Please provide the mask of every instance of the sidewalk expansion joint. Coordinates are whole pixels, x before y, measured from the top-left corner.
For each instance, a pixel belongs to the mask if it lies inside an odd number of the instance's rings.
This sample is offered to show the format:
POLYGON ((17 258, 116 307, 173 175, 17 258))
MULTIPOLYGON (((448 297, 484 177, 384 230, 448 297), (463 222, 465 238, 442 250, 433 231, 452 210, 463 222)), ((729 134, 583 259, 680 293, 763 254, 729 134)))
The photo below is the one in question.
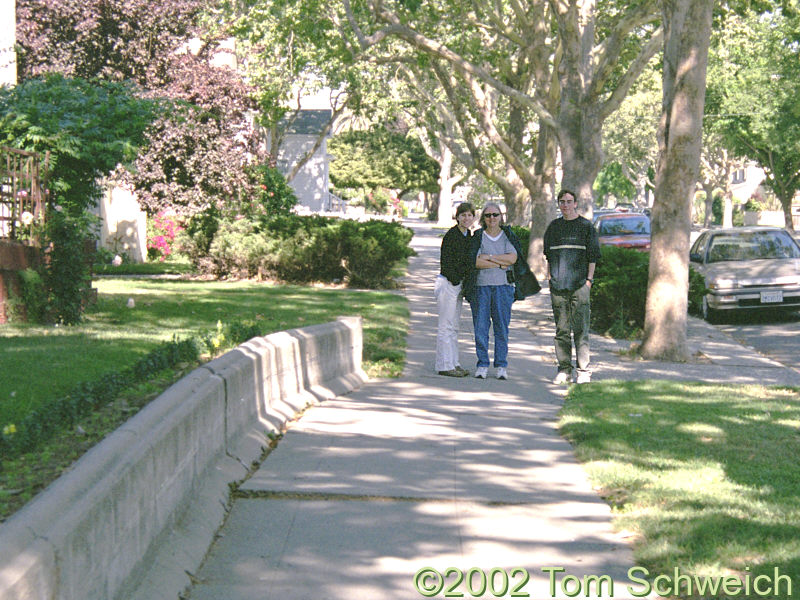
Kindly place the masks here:
POLYGON ((262 499, 285 500, 320 501, 361 501, 384 502, 437 503, 452 503, 456 502, 482 504, 488 506, 522 506, 534 503, 521 501, 516 502, 510 501, 488 501, 476 499, 423 497, 405 496, 386 496, 380 495, 310 492, 289 492, 262 490, 245 490, 239 489, 234 492, 234 499, 262 499))

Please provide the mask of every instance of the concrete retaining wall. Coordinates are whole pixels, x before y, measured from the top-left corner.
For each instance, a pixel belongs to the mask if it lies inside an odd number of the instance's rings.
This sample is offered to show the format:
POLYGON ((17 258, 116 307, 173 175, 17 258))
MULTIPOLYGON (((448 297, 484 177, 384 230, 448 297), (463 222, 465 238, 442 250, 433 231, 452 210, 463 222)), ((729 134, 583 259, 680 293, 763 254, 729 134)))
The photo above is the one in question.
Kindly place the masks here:
POLYGON ((225 514, 229 493, 228 484, 245 476, 268 442, 267 432, 278 430, 302 408, 358 387, 367 378, 361 369, 362 335, 359 317, 342 317, 336 322, 278 333, 251 340, 187 375, 80 459, 74 467, 0 527, 0 597, 4 600, 52 599, 67 600, 173 598, 190 583, 188 573, 197 568, 225 514))

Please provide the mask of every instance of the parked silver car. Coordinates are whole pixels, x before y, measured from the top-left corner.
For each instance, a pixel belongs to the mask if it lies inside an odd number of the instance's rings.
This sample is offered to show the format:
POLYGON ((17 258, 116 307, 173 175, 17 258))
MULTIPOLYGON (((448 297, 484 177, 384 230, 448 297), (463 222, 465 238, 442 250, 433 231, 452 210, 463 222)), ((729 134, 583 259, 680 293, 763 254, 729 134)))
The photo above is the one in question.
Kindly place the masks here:
POLYGON ((737 227, 726 229, 714 229, 703 232, 695 241, 690 250, 690 259, 692 267, 704 276, 707 289, 703 302, 703 315, 710 322, 717 321, 724 311, 767 308, 800 309, 800 246, 786 230, 772 227, 737 227))

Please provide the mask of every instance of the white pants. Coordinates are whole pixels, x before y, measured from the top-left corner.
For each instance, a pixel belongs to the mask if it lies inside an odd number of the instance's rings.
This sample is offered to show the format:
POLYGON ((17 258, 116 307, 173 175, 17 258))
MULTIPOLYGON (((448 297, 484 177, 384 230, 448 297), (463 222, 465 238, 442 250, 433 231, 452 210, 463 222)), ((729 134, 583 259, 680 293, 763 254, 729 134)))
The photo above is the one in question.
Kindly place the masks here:
POLYGON ((459 327, 463 302, 462 285, 453 286, 444 276, 438 275, 435 281, 434 290, 434 296, 437 301, 438 309, 438 321, 435 368, 437 372, 451 370, 460 365, 458 347, 459 327))

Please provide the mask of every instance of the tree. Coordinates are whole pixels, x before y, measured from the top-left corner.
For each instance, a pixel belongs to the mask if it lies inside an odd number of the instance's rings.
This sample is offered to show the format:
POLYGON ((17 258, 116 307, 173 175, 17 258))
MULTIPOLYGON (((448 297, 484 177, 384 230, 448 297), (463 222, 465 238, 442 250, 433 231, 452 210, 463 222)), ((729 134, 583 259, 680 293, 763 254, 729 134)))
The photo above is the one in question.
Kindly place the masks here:
POLYGON ((204 0, 170 0, 154 3, 147 0, 87 0, 80 2, 69 0, 16 0, 18 56, 18 69, 20 81, 46 73, 57 72, 69 77, 134 81, 144 88, 156 88, 168 72, 169 58, 177 48, 191 37, 199 16, 208 3, 204 0))
POLYGON ((236 206, 243 197, 254 195, 258 182, 250 176, 248 164, 269 162, 266 153, 258 144, 248 116, 254 105, 251 98, 252 88, 244 83, 239 75, 229 68, 212 66, 205 59, 189 54, 172 57, 170 71, 161 88, 153 93, 171 100, 172 108, 161 116, 148 131, 148 143, 129 169, 117 171, 118 178, 134 186, 140 204, 151 215, 166 209, 186 216, 212 208, 222 209, 226 205, 236 206))
POLYGON ((340 37, 330 23, 313 17, 315 2, 262 2, 247 0, 243 2, 223 3, 218 30, 222 36, 233 35, 237 41, 237 53, 242 57, 241 64, 255 90, 258 109, 256 120, 266 133, 264 142, 271 155, 277 156, 287 133, 302 110, 301 101, 304 96, 328 90, 332 113, 328 123, 320 130, 316 142, 288 169, 287 180, 291 181, 307 161, 311 159, 341 118, 348 113, 359 114, 365 96, 369 96, 380 83, 380 78, 372 76, 370 65, 361 64, 356 69, 349 49, 344 46, 340 37))
POLYGON ((361 57, 419 65, 421 69, 441 69, 448 75, 440 78, 453 114, 461 117, 464 131, 480 131, 506 166, 508 183, 524 193, 509 198, 514 212, 527 195, 532 205, 531 257, 542 270, 541 241, 552 199, 557 145, 561 147, 564 172, 563 184, 577 189, 583 210, 591 210, 591 185, 602 164, 601 134, 603 121, 618 107, 633 82, 661 45, 661 30, 656 25, 659 15, 654 1, 604 4, 602 12, 595 1, 569 2, 532 1, 526 4, 480 3, 467 4, 448 0, 422 3, 388 2, 303 3, 316 7, 313 17, 340 32, 353 60, 361 57))
POLYGON ((246 169, 248 161, 266 161, 248 122, 248 111, 253 110, 252 90, 234 69, 212 65, 219 37, 204 27, 203 18, 212 5, 204 0, 170 0, 154 4, 140 0, 88 0, 82 3, 60 0, 44 3, 31 0, 20 0, 17 4, 21 80, 40 73, 55 72, 80 78, 135 82, 152 97, 161 97, 176 101, 153 125, 131 172, 118 171, 117 176, 133 185, 144 208, 151 213, 167 207, 183 213, 206 209, 210 204, 223 204, 253 190, 246 169))
POLYGON ((157 113, 158 103, 142 99, 132 85, 122 82, 90 82, 51 74, 40 78, 31 78, 12 88, 0 87, 0 144, 34 152, 50 154, 49 194, 43 244, 44 259, 40 268, 44 285, 42 303, 47 319, 68 324, 80 322, 85 298, 85 289, 90 279, 89 266, 84 255, 86 244, 93 236, 88 208, 94 206, 100 195, 98 181, 119 163, 131 160, 144 139, 144 131, 157 113))
POLYGON ((603 200, 605 205, 606 196, 611 196, 618 202, 621 200, 631 200, 635 197, 636 191, 634 184, 630 179, 623 174, 622 164, 615 162, 607 163, 595 179, 594 189, 599 201, 603 200))
POLYGON ((76 216, 96 203, 100 193, 97 180, 112 171, 118 163, 130 162, 145 139, 145 131, 155 117, 160 105, 156 102, 140 98, 139 90, 125 82, 89 82, 79 79, 69 79, 56 73, 39 78, 29 79, 12 88, 0 87, 0 144, 41 153, 50 152, 50 202, 61 206, 76 216))
POLYGON ((638 80, 618 110, 607 119, 604 126, 603 147, 606 161, 619 163, 622 174, 635 186, 637 195, 650 207, 652 201, 654 169, 658 155, 657 129, 661 107, 662 98, 660 65, 651 64, 638 80))
MULTIPOLYGON (((713 214, 714 191, 720 189, 726 204, 723 214, 730 218, 730 204, 731 200, 730 175, 734 165, 738 163, 724 146, 721 137, 710 128, 706 128, 704 119, 703 147, 700 159, 700 176, 697 183, 698 188, 705 193, 704 227, 709 227, 713 214)), ((725 223, 725 216, 722 223, 726 226, 731 226, 733 223, 725 223)))
POLYGON ((330 177, 335 186, 343 188, 364 188, 372 190, 383 188, 399 190, 398 196, 402 197, 406 193, 413 190, 434 191, 438 189, 437 179, 439 170, 438 164, 427 154, 418 139, 389 131, 381 127, 376 127, 369 131, 354 131, 346 132, 332 139, 329 148, 331 153, 335 158, 330 169, 330 177))
POLYGON ((663 23, 665 29, 663 79, 663 109, 658 131, 659 153, 656 175, 656 193, 651 218, 651 244, 643 342, 639 350, 643 357, 682 361, 688 359, 686 332, 688 304, 688 266, 691 201, 698 175, 708 56, 714 0, 663 0, 663 23))
POLYGON ((793 229, 791 210, 792 201, 800 186, 800 61, 800 17, 787 15, 779 9, 763 15, 752 13, 730 19, 723 35, 719 36, 718 48, 710 64, 709 112, 713 115, 712 125, 727 147, 738 156, 753 159, 766 171, 765 183, 781 201, 787 228, 793 229))

